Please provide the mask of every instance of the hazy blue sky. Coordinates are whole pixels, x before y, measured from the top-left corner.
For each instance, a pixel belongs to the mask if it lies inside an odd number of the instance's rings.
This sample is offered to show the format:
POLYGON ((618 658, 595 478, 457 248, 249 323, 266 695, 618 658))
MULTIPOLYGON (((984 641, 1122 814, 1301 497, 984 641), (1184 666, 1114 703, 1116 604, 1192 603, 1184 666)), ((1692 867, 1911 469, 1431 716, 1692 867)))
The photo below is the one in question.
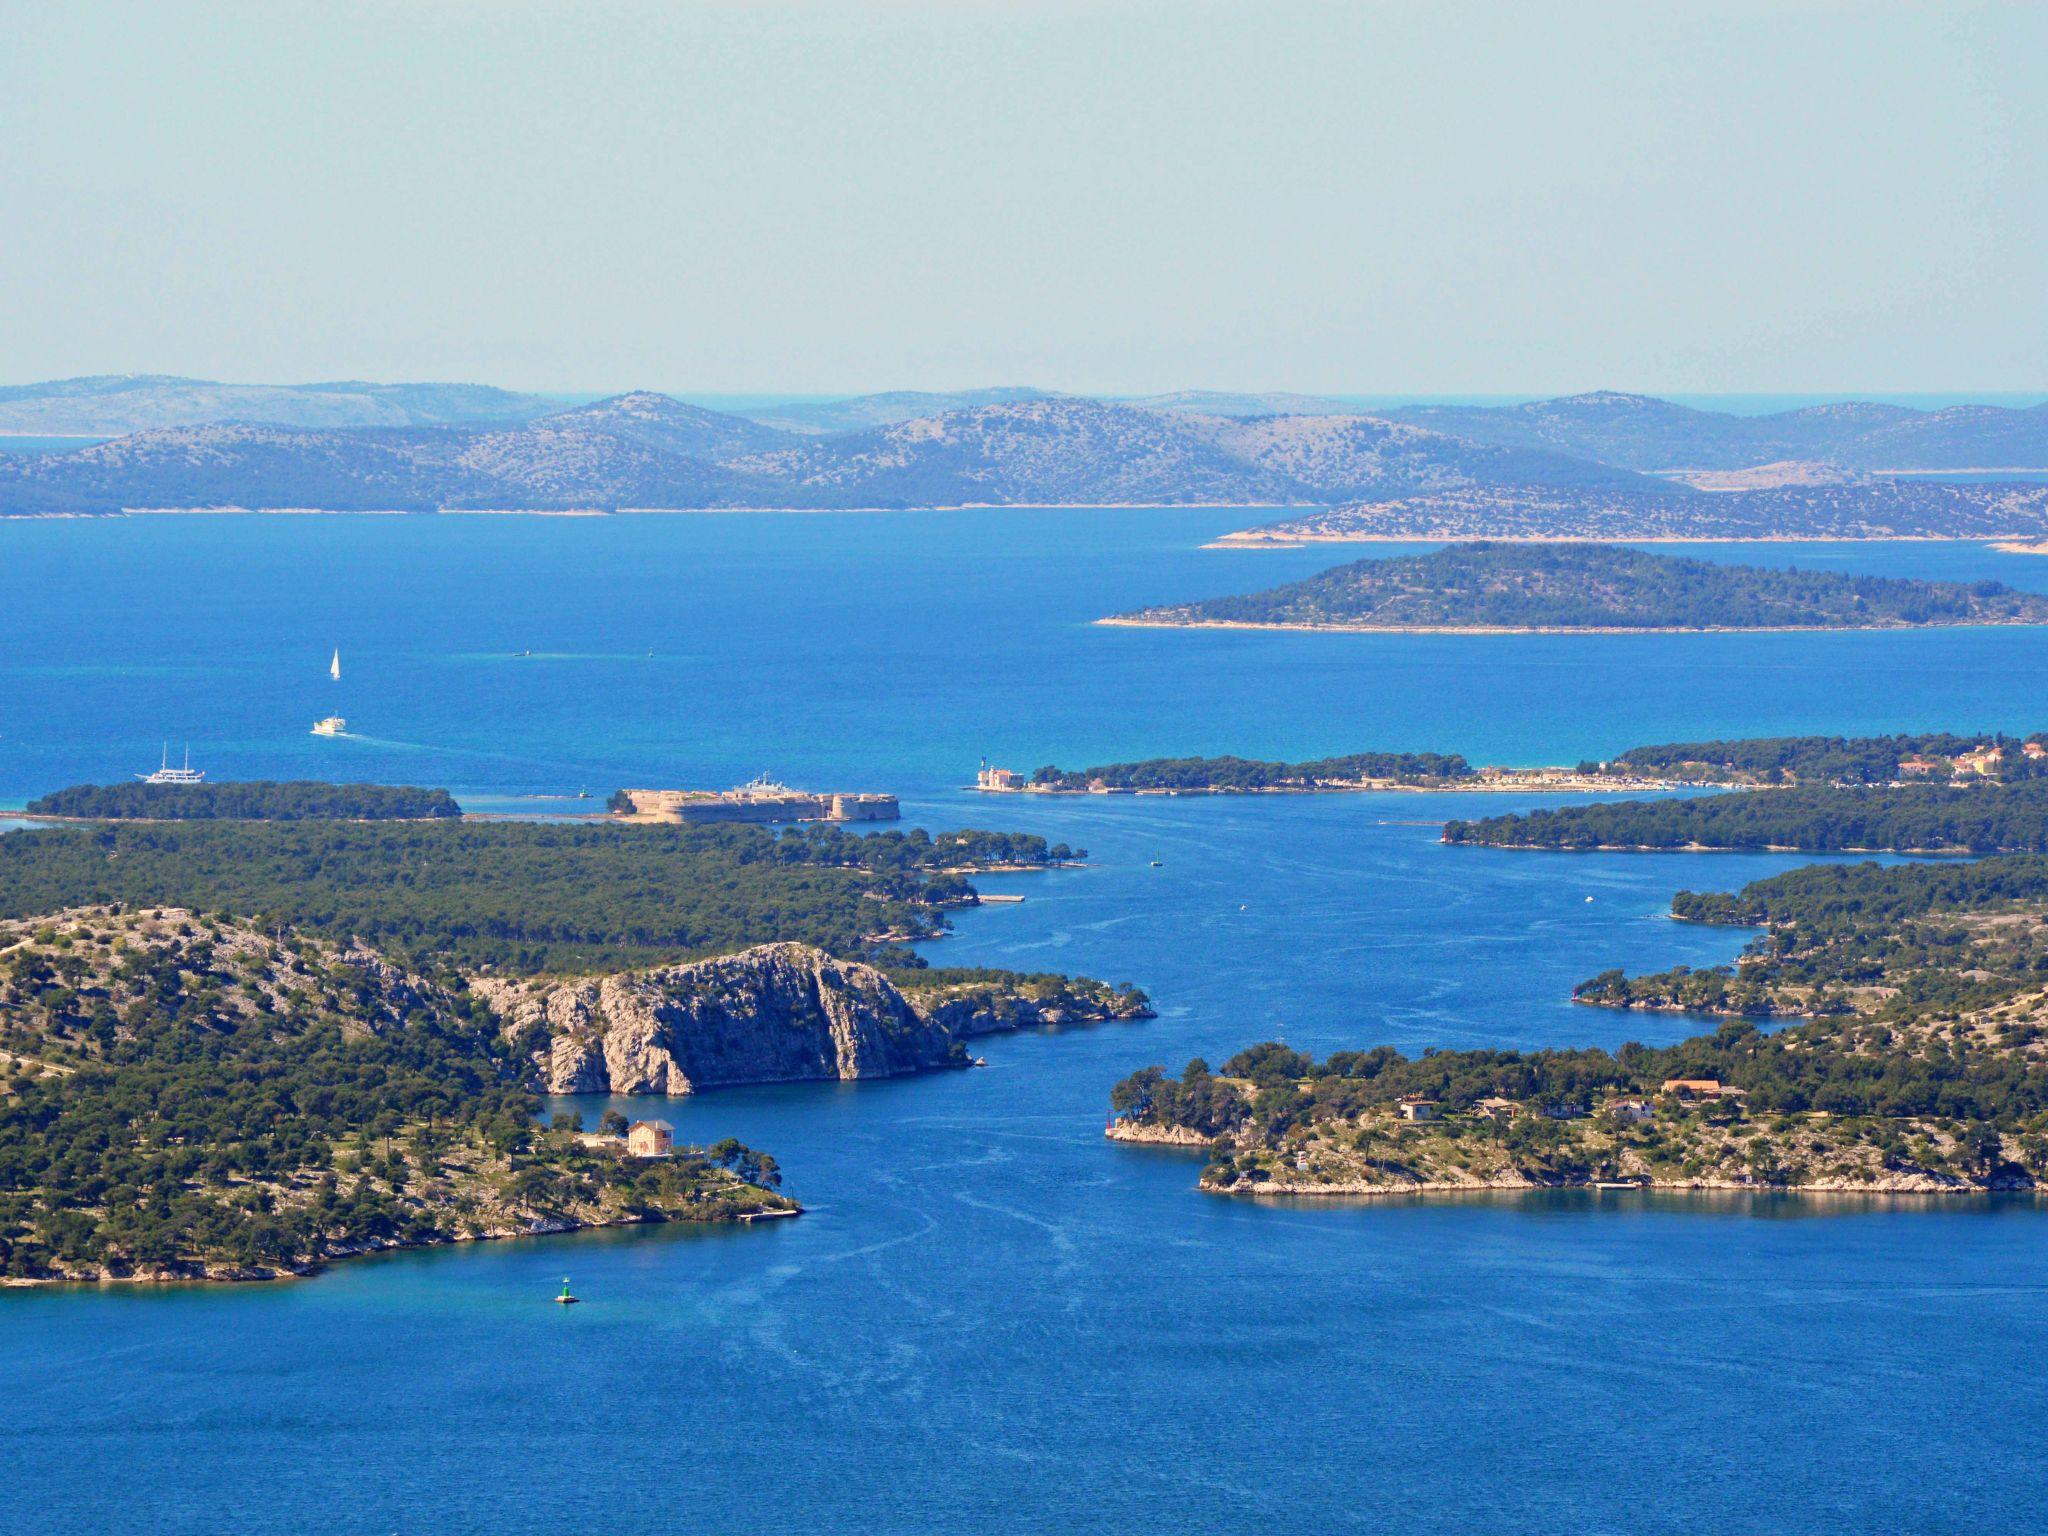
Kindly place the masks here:
POLYGON ((1019 382, 1091 391, 1206 386, 1371 392, 2043 389, 2048 371, 2048 4, 1257 4, 746 0, 648 5, 532 0, 123 5, 0 0, 0 380, 156 370, 243 379, 472 378, 540 388, 823 391, 1019 382))

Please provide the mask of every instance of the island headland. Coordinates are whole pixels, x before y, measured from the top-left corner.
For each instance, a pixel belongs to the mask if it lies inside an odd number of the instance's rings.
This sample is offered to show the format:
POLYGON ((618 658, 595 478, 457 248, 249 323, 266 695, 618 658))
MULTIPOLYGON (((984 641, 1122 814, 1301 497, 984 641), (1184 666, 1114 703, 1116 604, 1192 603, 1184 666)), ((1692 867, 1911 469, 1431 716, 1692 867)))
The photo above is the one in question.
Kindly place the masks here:
POLYGON ((905 945, 945 932, 944 909, 977 899, 967 876, 979 868, 1046 869, 1078 855, 1029 835, 709 825, 563 825, 376 816, 415 805, 419 790, 353 806, 369 819, 320 815, 294 786, 220 785, 206 816, 125 818, 0 835, 0 1276, 11 1282, 273 1278, 378 1249, 653 1220, 745 1220, 794 1211, 772 1157, 731 1143, 640 1159, 617 1136, 536 1123, 543 1092, 681 1094, 740 1083, 869 1078, 972 1065, 964 1041, 997 1031, 1150 1017, 1142 992, 1064 976, 931 968, 905 945), (226 819, 233 807, 275 811, 273 820, 226 819))
POLYGON ((1939 625, 2048 623, 2048 598, 1993 583, 1960 584, 1724 565, 1602 544, 1517 544, 1485 541, 1454 545, 1420 556, 1362 560, 1262 592, 1145 609, 1097 621, 1113 625, 1183 628, 1241 628, 1484 634, 1916 628, 1939 625))

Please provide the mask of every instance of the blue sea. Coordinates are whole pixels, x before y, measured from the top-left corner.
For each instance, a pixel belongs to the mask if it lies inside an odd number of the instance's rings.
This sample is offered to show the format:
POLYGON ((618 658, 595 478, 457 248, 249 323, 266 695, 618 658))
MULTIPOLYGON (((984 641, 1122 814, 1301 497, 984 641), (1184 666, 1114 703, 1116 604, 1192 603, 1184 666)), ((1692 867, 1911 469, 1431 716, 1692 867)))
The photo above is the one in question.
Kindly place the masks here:
MULTIPOLYGON (((1569 988, 1600 969, 1725 961, 1744 936, 1671 923, 1674 890, 1731 887, 1801 861, 1768 855, 1544 855, 1442 847, 1437 822, 1542 802, 1513 795, 1023 801, 964 790, 980 757, 1022 769, 1174 752, 1301 756, 1370 748, 1457 750, 1482 763, 1572 762, 1643 742, 1722 735, 2048 725, 2040 631, 1571 638, 1187 633, 1091 627, 1112 610, 1262 586, 1395 546, 1221 553, 1197 546, 1260 515, 1208 510, 616 517, 176 517, 0 524, 0 808, 60 784, 146 772, 168 746, 217 778, 314 776, 447 784, 470 807, 547 815, 629 783, 725 785, 764 771, 808 787, 896 790, 916 825, 1016 827, 1086 846, 1086 868, 983 881, 1026 901, 963 912, 933 961, 1066 970, 1144 985, 1157 1020, 987 1040, 988 1070, 890 1082, 732 1090, 662 1107, 690 1139, 735 1135, 774 1152, 808 1215, 756 1230, 657 1229, 476 1245, 345 1263, 308 1281, 260 1287, 0 1292, 0 1530, 946 1532, 2024 1532, 2043 1518, 2048 1227, 2031 1199, 1913 1202, 1581 1194, 1334 1206, 1202 1197, 1191 1157, 1102 1141, 1108 1087, 1128 1071, 1280 1037, 1301 1048, 1594 1044, 1678 1038, 1688 1021, 1573 1008, 1569 988), (338 712, 350 736, 312 738, 311 721, 338 712), (566 1273, 585 1306, 547 1305, 566 1273)), ((1702 546, 1709 558, 2048 586, 2048 561, 1966 545, 1702 546)))

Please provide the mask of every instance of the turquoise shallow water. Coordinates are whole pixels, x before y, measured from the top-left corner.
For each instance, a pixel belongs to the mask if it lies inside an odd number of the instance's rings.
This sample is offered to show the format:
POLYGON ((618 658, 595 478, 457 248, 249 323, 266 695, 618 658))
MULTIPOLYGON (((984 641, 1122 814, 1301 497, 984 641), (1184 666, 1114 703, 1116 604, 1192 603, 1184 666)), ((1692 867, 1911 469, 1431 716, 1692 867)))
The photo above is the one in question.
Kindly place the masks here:
MULTIPOLYGON (((1770 856, 1541 856, 1441 847, 1436 819, 1528 802, 1500 797, 989 801, 958 790, 980 752, 1021 767, 1155 751, 1446 747, 1490 761, 1570 760, 1646 740, 1746 731, 2042 724, 2039 633, 1571 639, 1180 634, 1087 628, 1092 615, 1166 597, 1244 588, 1332 564, 1333 553, 1199 553, 1227 512, 610 519, 196 518, 0 526, 0 805, 55 784, 146 769, 167 735, 219 776, 315 773, 446 782, 473 802, 638 782, 726 782, 766 768, 799 782, 900 790, 916 823, 1010 825, 1088 846, 1089 868, 988 880, 1026 902, 964 913, 934 960, 1070 969, 1146 985, 1159 1020, 987 1041, 988 1070, 899 1082, 729 1091, 663 1108, 690 1138, 735 1134, 776 1152, 810 1215, 759 1231, 596 1234, 388 1257, 266 1289, 0 1294, 0 1529, 560 1531, 627 1524, 706 1532, 1116 1530, 2026 1531, 2040 1524, 2048 1228, 2031 1200, 1944 1205, 1583 1196, 1344 1207, 1234 1203, 1196 1195, 1188 1157, 1107 1146, 1099 1135, 1109 1084, 1130 1069, 1281 1035, 1298 1046, 1527 1044, 1673 1038, 1686 1023, 1571 1008, 1570 984, 1610 964, 1714 963, 1741 941, 1663 917, 1677 887, 1733 885, 1798 861, 1770 856), (335 709, 370 739, 319 742, 305 725, 335 709), (586 1306, 545 1304, 566 1272, 586 1306)), ((1769 556, 1858 569, 2048 582, 2044 563, 1961 545, 1769 550, 1769 556)))

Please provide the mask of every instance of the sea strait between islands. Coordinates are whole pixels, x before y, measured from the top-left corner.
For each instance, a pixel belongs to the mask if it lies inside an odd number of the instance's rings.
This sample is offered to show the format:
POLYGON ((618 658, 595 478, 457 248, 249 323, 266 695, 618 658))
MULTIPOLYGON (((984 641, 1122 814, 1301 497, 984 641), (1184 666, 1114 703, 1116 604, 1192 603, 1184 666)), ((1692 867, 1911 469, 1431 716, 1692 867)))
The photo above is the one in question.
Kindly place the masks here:
MULTIPOLYGON (((1870 1501, 1910 1526, 1965 1429, 2025 1412, 2048 1143, 2048 718, 2034 689, 2048 560, 1968 541, 1376 547, 1357 570, 1314 542, 1204 549, 1274 516, 1243 505, 613 518, 28 517, 8 524, 0 637, 0 1362, 17 1384, 9 1460, 88 1521, 121 1508, 107 1458, 143 1434, 181 1437, 164 1496, 235 1524, 278 1487, 331 1488, 372 1524, 464 1483, 606 1453, 653 1481, 688 1453, 693 1499, 738 1500, 767 1479, 823 1521, 852 1464, 885 1483, 947 1468, 1028 1519, 1080 1497, 1135 1523, 1189 1435, 1210 1436, 1232 1485, 1175 1494, 1193 1520, 1340 1525, 1389 1464, 1440 1455, 1482 1419, 1481 1472, 1540 1456, 1574 1524, 1597 1527, 1797 1437, 1805 1455, 1870 1467, 1870 1501), (431 1450, 386 1487, 341 1471, 375 1421, 431 1450), (1118 1455, 1064 1467, 1057 1499, 1033 1469, 1057 1446, 1114 1432, 1118 1455), (1310 1363, 1334 1353, 1367 1400, 1324 1401, 1310 1363), (1627 1426, 1648 1403, 1669 1431, 1646 1459, 1627 1426), (1340 1494, 1309 1469, 1359 1466, 1340 1494)), ((1941 1508, 2009 1525, 2015 1490, 1991 1478, 1941 1508)), ((1720 1515, 1753 1526, 1765 1491, 1730 1489, 1720 1515)))

